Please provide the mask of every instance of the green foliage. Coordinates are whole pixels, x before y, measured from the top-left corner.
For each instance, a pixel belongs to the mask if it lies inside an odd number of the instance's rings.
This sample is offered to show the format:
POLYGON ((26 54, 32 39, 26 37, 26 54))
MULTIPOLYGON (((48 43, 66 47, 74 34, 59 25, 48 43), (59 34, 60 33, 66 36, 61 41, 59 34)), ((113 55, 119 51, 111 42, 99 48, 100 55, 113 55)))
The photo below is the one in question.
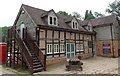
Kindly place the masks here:
POLYGON ((91 10, 89 11, 90 10, 86 10, 84 20, 88 20, 93 19, 100 17, 104 17, 106 15, 96 12, 94 12, 94 15, 91 10))
POLYGON ((9 26, 10 27, 5 26, 4 27, 0 27, 0 42, 6 42, 7 40, 7 35, 8 29, 11 27, 9 26))
POLYGON ((94 14, 96 18, 100 17, 104 17, 106 15, 96 12, 94 12, 94 14))
POLYGON ((60 11, 56 13, 66 16, 71 17, 72 15, 67 13, 66 11, 60 11))
POLYGON ((74 12, 71 14, 70 14, 65 11, 58 11, 60 12, 56 12, 59 14, 70 17, 74 16, 79 19, 81 19, 81 15, 79 13, 75 12, 74 12))
POLYGON ((117 1, 115 0, 113 3, 109 4, 108 8, 106 10, 107 13, 116 14, 119 16, 120 16, 120 1, 117 1))
POLYGON ((86 10, 85 15, 84 21, 85 20, 95 19, 94 14, 93 16, 91 9, 90 11, 86 10))
POLYGON ((80 14, 76 12, 73 12, 72 15, 73 16, 77 17, 76 18, 81 20, 81 18, 82 18, 80 14))

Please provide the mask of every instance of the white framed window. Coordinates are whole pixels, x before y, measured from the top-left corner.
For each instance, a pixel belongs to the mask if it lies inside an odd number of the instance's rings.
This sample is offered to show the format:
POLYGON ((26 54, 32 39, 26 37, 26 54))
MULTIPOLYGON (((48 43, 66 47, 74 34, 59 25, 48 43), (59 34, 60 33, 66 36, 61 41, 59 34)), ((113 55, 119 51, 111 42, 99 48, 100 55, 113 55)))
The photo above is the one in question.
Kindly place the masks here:
POLYGON ((60 44, 60 53, 64 53, 65 51, 65 49, 63 48, 65 48, 64 45, 65 44, 60 44))
POLYGON ((52 47, 53 49, 52 45, 53 44, 47 44, 47 54, 52 54, 52 47))
POLYGON ((56 21, 58 21, 56 16, 48 16, 48 25, 52 25, 57 26, 58 24, 58 22, 56 21))
POLYGON ((78 29, 78 23, 75 21, 73 21, 72 24, 72 28, 74 29, 78 29))
POLYGON ((58 44, 54 44, 54 53, 59 53, 59 45, 58 44))
POLYGON ((84 47, 83 44, 80 44, 80 51, 84 51, 84 47))
POLYGON ((93 30, 91 25, 88 25, 87 28, 90 32, 91 31, 93 30))
POLYGON ((83 46, 84 48, 83 44, 76 44, 76 50, 77 52, 81 51, 85 51, 84 50, 83 46))

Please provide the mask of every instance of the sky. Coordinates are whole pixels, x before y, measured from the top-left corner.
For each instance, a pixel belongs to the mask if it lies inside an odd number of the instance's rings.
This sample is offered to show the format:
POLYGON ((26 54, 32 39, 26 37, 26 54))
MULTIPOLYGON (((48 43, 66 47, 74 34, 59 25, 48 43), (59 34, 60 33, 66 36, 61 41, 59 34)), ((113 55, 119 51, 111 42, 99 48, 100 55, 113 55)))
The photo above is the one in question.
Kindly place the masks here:
POLYGON ((5 26, 13 26, 13 24, 17 15, 22 4, 24 4, 28 5, 42 9, 49 11, 49 10, 54 9, 55 12, 61 11, 65 11, 69 13, 76 12, 77 12, 83 17, 84 17, 85 11, 88 10, 92 10, 92 12, 97 12, 108 15, 109 14, 105 13, 105 11, 109 4, 115 1, 116 0, 1 0, 0 3, 0 27, 5 26))

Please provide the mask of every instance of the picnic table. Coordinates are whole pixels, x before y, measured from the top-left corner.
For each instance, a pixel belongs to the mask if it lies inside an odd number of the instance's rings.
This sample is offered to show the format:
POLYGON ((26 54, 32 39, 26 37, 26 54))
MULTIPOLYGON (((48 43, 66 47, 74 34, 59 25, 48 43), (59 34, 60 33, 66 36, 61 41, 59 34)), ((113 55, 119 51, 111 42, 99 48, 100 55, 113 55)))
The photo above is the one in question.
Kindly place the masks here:
POLYGON ((81 72, 83 70, 82 67, 83 63, 77 58, 71 58, 66 66, 66 70, 70 71, 70 70, 76 66, 76 67, 81 69, 81 72))

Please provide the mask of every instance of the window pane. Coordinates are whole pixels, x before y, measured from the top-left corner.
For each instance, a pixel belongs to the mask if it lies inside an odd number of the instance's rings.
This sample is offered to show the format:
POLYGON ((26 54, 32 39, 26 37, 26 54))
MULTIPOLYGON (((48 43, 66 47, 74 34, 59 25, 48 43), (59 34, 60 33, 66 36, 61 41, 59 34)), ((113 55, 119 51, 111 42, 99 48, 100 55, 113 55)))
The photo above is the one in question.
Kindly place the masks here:
POLYGON ((55 26, 57 21, 55 17, 54 16, 54 24, 55 26))
POLYGON ((78 28, 77 22, 76 24, 75 22, 76 28, 78 28))
POLYGON ((83 46, 83 44, 80 44, 80 51, 84 51, 83 46))
POLYGON ((71 52, 74 52, 74 44, 71 44, 71 52))
POLYGON ((70 53, 68 53, 67 56, 68 59, 70 59, 70 53))
POLYGON ((75 28, 74 21, 73 23, 73 28, 75 28))
POLYGON ((52 24, 52 17, 48 17, 50 18, 49 21, 50 19, 50 24, 52 24))
POLYGON ((81 50, 78 48, 80 48, 79 44, 76 44, 76 51, 77 51, 81 50))
POLYGON ((71 53, 71 58, 73 58, 74 57, 74 53, 71 53))
POLYGON ((67 44, 67 52, 70 52, 70 44, 67 44))

